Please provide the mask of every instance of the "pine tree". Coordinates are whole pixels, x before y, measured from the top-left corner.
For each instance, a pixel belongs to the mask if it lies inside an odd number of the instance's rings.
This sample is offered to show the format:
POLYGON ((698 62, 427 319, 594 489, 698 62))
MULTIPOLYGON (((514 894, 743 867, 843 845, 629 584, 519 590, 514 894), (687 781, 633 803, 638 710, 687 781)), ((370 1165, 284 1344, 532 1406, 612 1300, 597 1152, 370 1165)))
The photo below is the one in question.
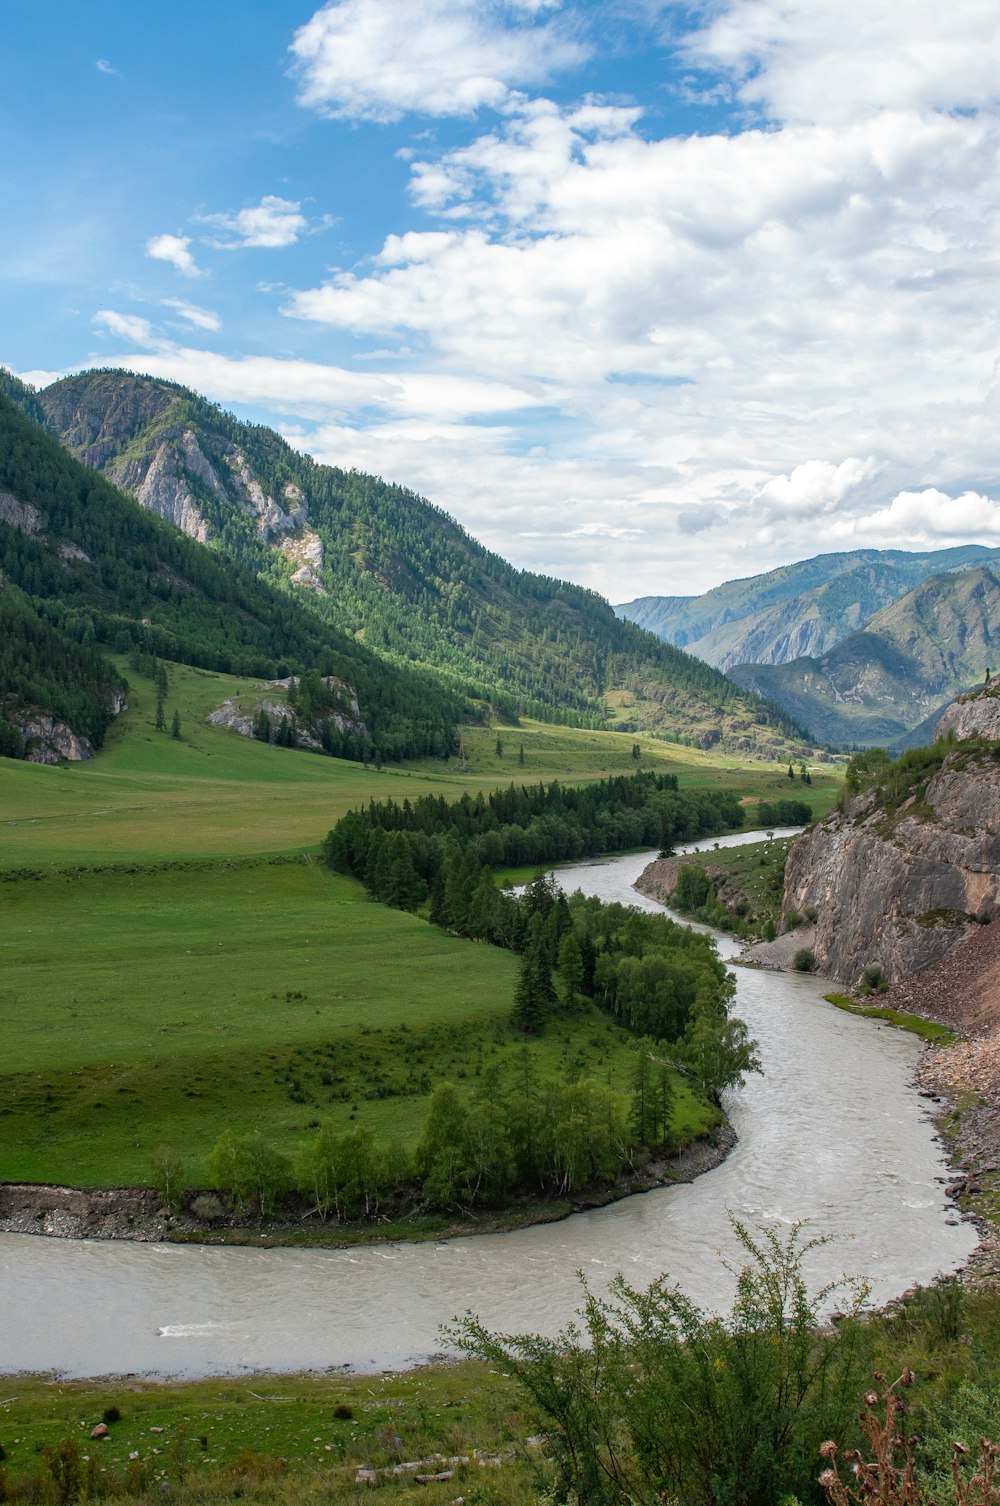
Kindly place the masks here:
POLYGON ((637 1145, 649 1147, 655 1138, 655 1116, 654 1085, 648 1049, 644 1045, 636 1059, 631 1075, 632 1098, 629 1120, 629 1126, 637 1145))
POLYGON ((558 959, 558 969, 562 982, 565 1002, 573 1007, 583 991, 584 967, 580 944, 574 932, 570 930, 564 937, 560 947, 558 959))
POLYGON ((496 757, 500 760, 503 756, 503 745, 499 734, 496 739, 495 748, 496 757))
POLYGON ((163 698, 158 696, 155 721, 155 730, 160 731, 165 731, 166 727, 163 698))
POLYGON ((181 722, 179 712, 176 708, 173 714, 171 726, 171 734, 172 738, 179 740, 181 736, 181 722))

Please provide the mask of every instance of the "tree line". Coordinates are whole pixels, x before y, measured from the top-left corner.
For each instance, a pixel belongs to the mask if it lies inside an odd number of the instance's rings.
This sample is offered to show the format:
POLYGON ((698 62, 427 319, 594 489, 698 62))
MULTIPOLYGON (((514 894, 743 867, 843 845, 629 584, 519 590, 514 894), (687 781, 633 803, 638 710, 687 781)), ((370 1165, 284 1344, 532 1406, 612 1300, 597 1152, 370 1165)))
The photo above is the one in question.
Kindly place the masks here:
POLYGON ((541 875, 519 893, 495 885, 492 868, 516 862, 574 858, 655 840, 654 834, 697 836, 743 824, 742 806, 729 792, 680 792, 675 776, 641 773, 575 788, 553 784, 516 787, 449 803, 430 795, 411 802, 377 802, 343 816, 323 842, 324 859, 331 868, 360 878, 373 897, 400 909, 424 910, 429 921, 466 937, 509 949, 522 957, 512 1016, 513 1026, 528 1035, 538 1033, 556 1008, 572 1009, 590 999, 630 1031, 666 1043, 713 1099, 755 1066, 756 1058, 744 1026, 728 1014, 734 986, 709 939, 665 917, 576 895, 566 898, 552 877, 541 875))

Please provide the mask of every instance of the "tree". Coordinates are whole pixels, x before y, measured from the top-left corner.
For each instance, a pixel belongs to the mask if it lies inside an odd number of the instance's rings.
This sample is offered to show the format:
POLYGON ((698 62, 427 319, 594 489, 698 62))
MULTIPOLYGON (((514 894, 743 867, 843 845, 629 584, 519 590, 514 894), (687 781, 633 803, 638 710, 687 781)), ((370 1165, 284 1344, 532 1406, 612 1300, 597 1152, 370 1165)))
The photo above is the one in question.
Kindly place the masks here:
POLYGON ((641 759, 641 748, 638 742, 634 742, 632 746, 631 754, 632 762, 639 763, 641 759))
POLYGON ((794 768, 790 762, 788 767, 787 776, 790 781, 794 782, 795 778, 794 768))
POLYGON ((252 727, 252 734, 255 739, 265 742, 269 742, 271 738, 271 723, 267 712, 262 707, 253 718, 252 727))
POLYGON ((179 712, 176 708, 173 714, 171 726, 171 735, 174 740, 179 740, 181 736, 181 722, 179 712))
POLYGON ((563 938, 558 955, 558 970, 563 987, 564 1001, 571 1006, 575 1005, 583 992, 584 976, 584 963, 580 944, 573 930, 568 930, 563 938))
POLYGON ((503 746, 502 741, 499 735, 497 735, 495 745, 495 753, 497 758, 499 759, 503 757, 503 746))
POLYGON ((656 1120, 656 1107, 655 1086, 648 1047, 644 1044, 639 1051, 631 1073, 632 1098, 629 1119, 629 1126, 636 1144, 645 1147, 651 1146, 655 1140, 656 1120))
POLYGON ((523 956, 518 981, 515 989, 514 1006, 511 1021, 515 1028, 530 1034, 535 1034, 542 1028, 554 998, 550 974, 541 957, 537 946, 533 946, 523 956))
POLYGON ((177 1151, 165 1144, 160 1144, 154 1148, 152 1155, 152 1180, 165 1205, 173 1211, 179 1208, 185 1188, 185 1166, 183 1160, 177 1151))
POLYGON ((155 730, 160 731, 165 731, 166 727, 163 698, 158 696, 156 709, 155 722, 155 730))

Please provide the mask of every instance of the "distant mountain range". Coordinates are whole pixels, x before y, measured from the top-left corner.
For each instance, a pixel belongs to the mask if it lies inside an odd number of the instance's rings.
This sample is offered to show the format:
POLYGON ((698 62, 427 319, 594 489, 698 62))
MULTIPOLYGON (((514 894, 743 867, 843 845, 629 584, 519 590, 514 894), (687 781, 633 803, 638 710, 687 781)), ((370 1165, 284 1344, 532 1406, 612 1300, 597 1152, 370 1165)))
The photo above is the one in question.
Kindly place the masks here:
POLYGON ((752 577, 730 581, 694 597, 642 597, 613 608, 619 616, 644 627, 725 672, 737 664, 784 664, 801 657, 822 655, 930 576, 990 561, 1000 562, 1000 549, 969 545, 936 551, 861 550, 821 555, 752 577))
MULTIPOLYGON (((100 371, 67 378, 37 393, 0 374, 6 424, 22 421, 16 449, 30 432, 52 465, 52 438, 65 447, 62 463, 88 467, 74 484, 93 498, 90 508, 118 521, 81 546, 88 559, 42 572, 37 593, 17 564, 28 538, 15 517, 0 520, 0 567, 41 611, 50 594, 60 600, 70 572, 79 608, 94 610, 95 644, 132 640, 116 620, 122 614, 165 643, 156 652, 180 658, 208 651, 192 626, 191 571, 213 571, 215 602, 230 571, 233 592, 253 595, 252 614, 263 637, 254 661, 295 672, 316 667, 354 684, 382 669, 397 676, 374 701, 385 715, 378 736, 388 757, 405 744, 404 727, 414 724, 410 685, 427 684, 428 738, 446 713, 528 715, 575 724, 653 730, 682 741, 783 758, 803 744, 789 718, 700 661, 617 617, 605 600, 581 587, 514 569, 420 496, 374 477, 314 463, 266 427, 244 424, 181 386, 124 372, 100 371), (121 604, 101 601, 99 580, 118 530, 155 554, 180 550, 180 563, 136 569, 149 588, 121 604), (124 517, 130 510, 146 521, 146 531, 124 517), (286 637, 269 626, 280 619, 289 627, 286 637)), ((0 487, 20 505, 45 511, 30 474, 5 472, 0 453, 0 487)), ((46 518, 31 538, 31 547, 56 555, 64 534, 46 518)), ((232 665, 252 662, 249 641, 233 625, 232 665)), ((73 519, 73 539, 87 531, 82 513, 73 519)), ((357 683, 363 717, 367 698, 357 683)))
POLYGON ((820 742, 906 744, 928 739, 941 708, 957 694, 982 680, 986 667, 1000 662, 1000 588, 993 570, 1000 572, 1000 550, 972 545, 932 552, 866 551, 824 555, 741 581, 728 582, 696 598, 645 598, 614 608, 724 669, 734 682, 776 701, 820 742))

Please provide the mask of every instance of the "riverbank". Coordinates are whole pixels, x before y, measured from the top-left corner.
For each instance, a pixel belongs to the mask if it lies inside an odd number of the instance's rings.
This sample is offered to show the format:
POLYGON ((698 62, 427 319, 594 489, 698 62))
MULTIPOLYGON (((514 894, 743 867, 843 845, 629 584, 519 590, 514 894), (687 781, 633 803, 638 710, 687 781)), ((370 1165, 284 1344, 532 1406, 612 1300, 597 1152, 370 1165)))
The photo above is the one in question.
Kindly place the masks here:
POLYGON ((658 1158, 625 1174, 609 1187, 585 1190, 570 1198, 522 1200, 500 1209, 486 1209, 458 1216, 434 1215, 416 1210, 409 1214, 341 1224, 302 1219, 294 1223, 266 1219, 240 1223, 223 1213, 211 1220, 199 1219, 189 1207, 197 1198, 193 1193, 178 1211, 166 1209, 155 1191, 148 1188, 80 1189, 42 1184, 0 1183, 0 1234, 23 1234, 50 1238, 268 1247, 309 1247, 343 1249, 359 1246, 449 1240, 480 1234, 495 1234, 560 1221, 577 1212, 603 1207, 620 1199, 668 1186, 687 1183, 722 1163, 738 1141, 729 1122, 722 1122, 710 1137, 702 1137, 674 1156, 658 1158))

